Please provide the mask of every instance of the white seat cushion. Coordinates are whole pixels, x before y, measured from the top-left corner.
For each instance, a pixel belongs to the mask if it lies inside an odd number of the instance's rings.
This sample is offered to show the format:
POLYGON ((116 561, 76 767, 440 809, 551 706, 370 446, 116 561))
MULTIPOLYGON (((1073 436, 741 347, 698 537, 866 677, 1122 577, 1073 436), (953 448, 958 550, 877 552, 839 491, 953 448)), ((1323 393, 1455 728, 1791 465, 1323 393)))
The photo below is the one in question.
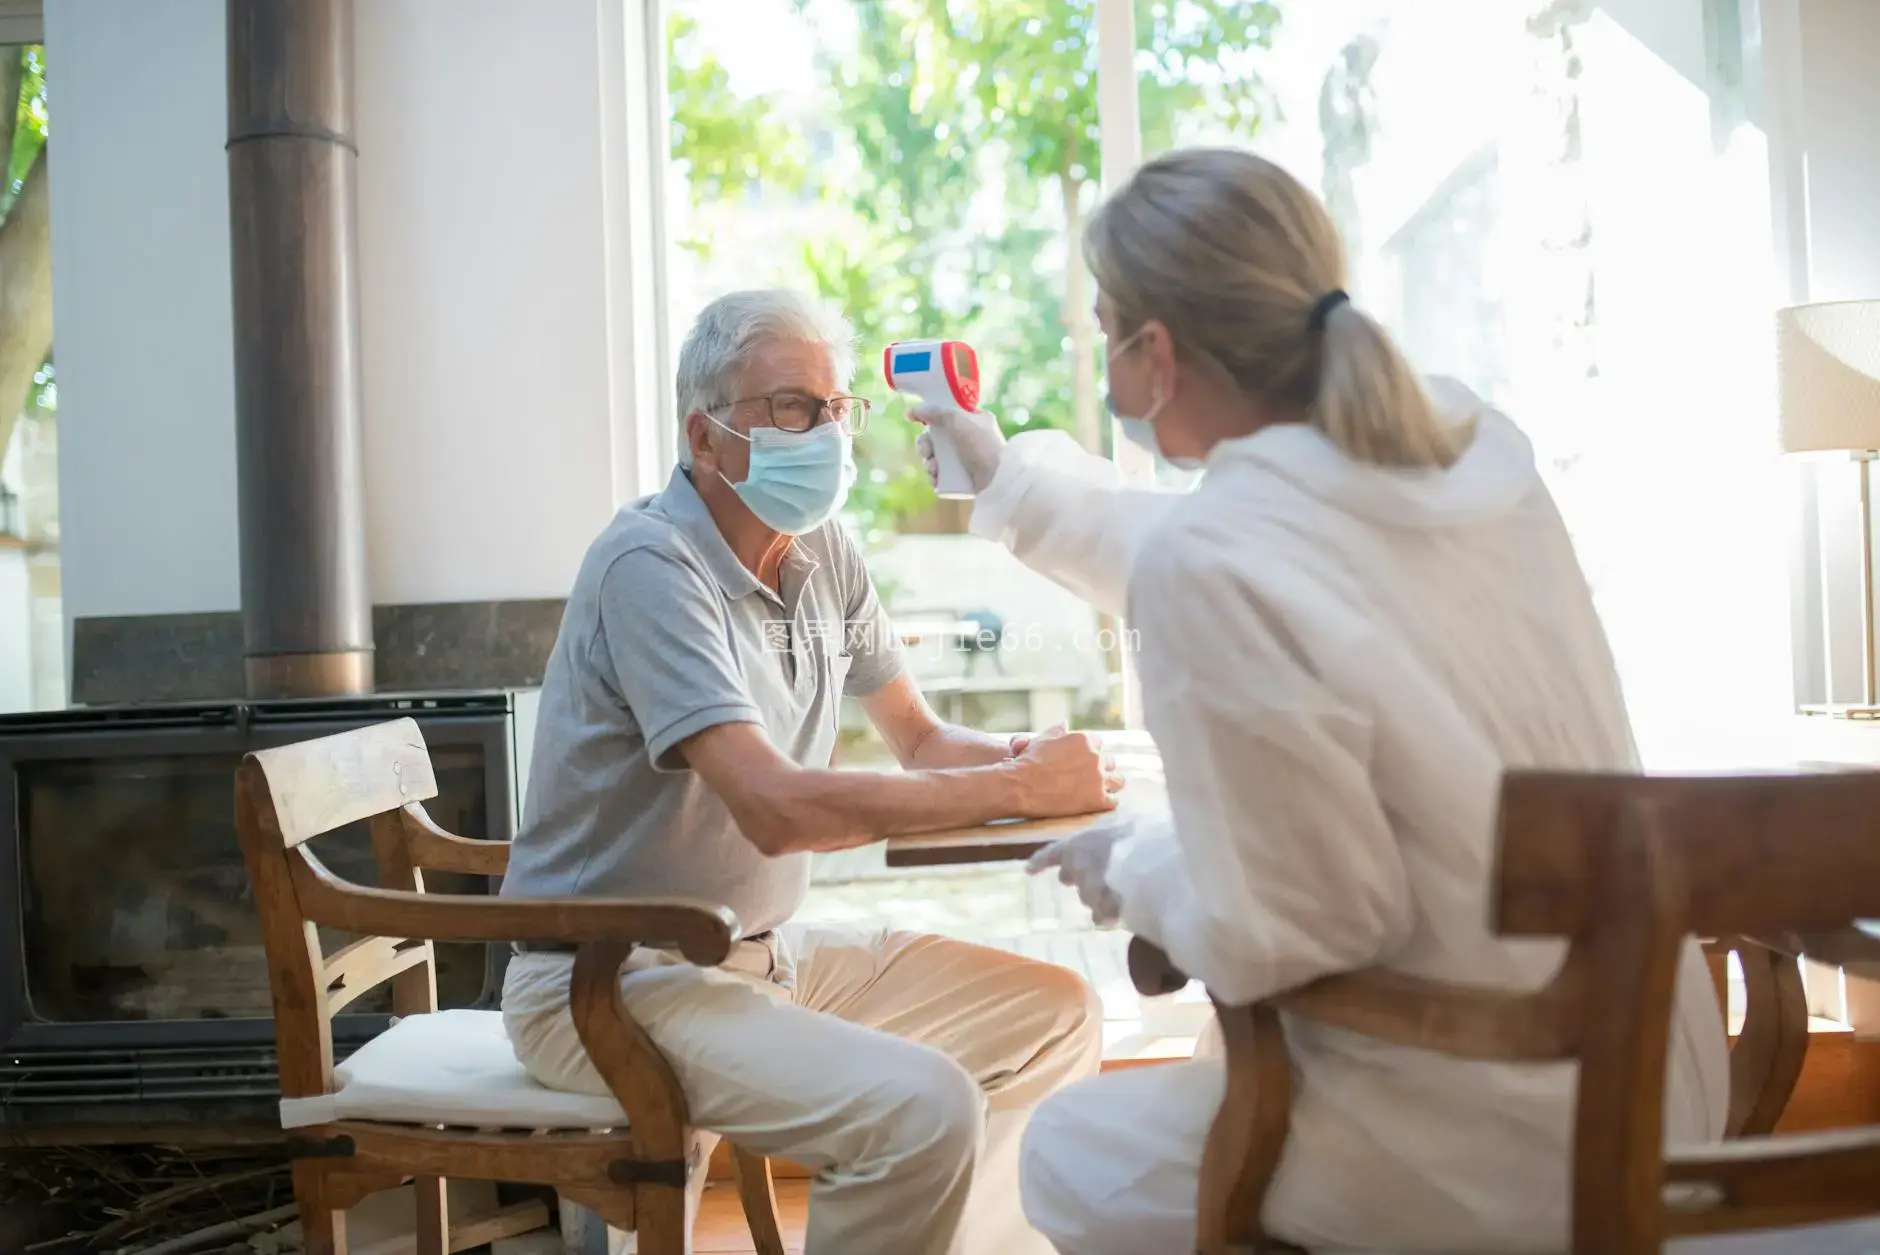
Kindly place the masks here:
POLYGON ((531 1079, 516 1058, 497 1011, 451 1010, 403 1018, 337 1066, 335 1094, 281 1100, 281 1121, 284 1129, 347 1119, 478 1127, 595 1129, 625 1127, 625 1115, 615 1099, 550 1090, 531 1079))

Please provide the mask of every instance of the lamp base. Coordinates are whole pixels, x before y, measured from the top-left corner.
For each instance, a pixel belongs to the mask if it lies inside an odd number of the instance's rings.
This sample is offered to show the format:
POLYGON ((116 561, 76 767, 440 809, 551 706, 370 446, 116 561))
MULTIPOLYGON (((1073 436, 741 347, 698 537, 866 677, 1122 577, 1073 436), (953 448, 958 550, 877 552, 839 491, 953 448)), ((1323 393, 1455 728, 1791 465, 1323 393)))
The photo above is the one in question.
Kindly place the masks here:
POLYGON ((1880 721, 1880 705, 1844 704, 1810 704, 1801 707, 1801 713, 1805 716, 1864 721, 1880 721))

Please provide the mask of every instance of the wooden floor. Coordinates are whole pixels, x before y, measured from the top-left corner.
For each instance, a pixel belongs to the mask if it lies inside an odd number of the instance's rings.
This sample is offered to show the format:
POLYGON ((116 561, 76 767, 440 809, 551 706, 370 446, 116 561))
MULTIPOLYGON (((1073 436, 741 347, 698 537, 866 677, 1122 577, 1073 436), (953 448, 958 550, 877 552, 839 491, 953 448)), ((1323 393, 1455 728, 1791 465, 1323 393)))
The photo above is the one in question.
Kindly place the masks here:
MULTIPOLYGON (((728 1183, 713 1183, 706 1188, 694 1236, 693 1255, 752 1255, 754 1249, 735 1189, 728 1183)), ((808 1203, 808 1180, 778 1180, 776 1190, 783 1235, 789 1255, 802 1255, 808 1203)))
MULTIPOLYGON (((1677 1240, 1666 1245, 1666 1255, 1871 1255, 1880 1250, 1880 1223, 1870 1221, 1830 1226, 1814 1230, 1677 1240)), ((715 1183, 707 1189, 694 1239, 694 1255, 754 1255, 754 1249, 733 1187, 715 1183)), ((804 1180, 778 1181, 777 1194, 783 1233, 789 1255, 802 1255, 809 1183, 804 1180)))

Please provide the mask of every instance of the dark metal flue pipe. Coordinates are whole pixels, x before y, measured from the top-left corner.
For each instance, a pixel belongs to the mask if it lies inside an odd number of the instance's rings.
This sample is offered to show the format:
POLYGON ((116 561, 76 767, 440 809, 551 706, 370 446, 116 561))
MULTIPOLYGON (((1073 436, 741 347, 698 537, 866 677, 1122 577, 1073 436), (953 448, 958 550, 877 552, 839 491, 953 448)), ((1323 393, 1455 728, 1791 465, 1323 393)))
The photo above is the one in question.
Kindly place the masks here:
POLYGON ((372 623, 365 559, 352 85, 353 27, 351 0, 227 0, 228 143, 243 612, 248 690, 252 696, 319 696, 369 692, 373 685, 372 623))

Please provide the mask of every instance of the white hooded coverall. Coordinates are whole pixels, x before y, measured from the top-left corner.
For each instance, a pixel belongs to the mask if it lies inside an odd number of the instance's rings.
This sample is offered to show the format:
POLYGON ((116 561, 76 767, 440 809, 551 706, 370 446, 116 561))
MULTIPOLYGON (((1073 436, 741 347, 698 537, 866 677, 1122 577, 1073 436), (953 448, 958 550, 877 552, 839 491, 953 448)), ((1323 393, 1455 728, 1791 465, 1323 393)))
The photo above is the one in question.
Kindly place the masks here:
MULTIPOLYGON (((1177 495, 1119 488, 1111 468, 1055 433, 1015 439, 975 509, 974 528, 1105 610, 1125 609, 1137 637, 1146 723, 1164 758, 1173 828, 1134 835, 1116 849, 1108 881, 1123 899, 1122 925, 1161 944, 1177 964, 1226 1000, 1253 1000, 1331 973, 1382 965, 1421 977, 1507 989, 1534 990, 1559 967, 1564 942, 1497 940, 1487 927, 1495 810, 1502 772, 1516 767, 1630 771, 1638 765, 1613 659, 1572 545, 1523 434, 1457 385, 1431 385, 1444 409, 1478 414, 1477 438, 1452 469, 1422 473, 1358 465, 1309 426, 1278 426, 1216 447, 1197 491, 1177 495)), ((1562 1251, 1568 1239, 1573 1067, 1460 1061, 1293 1021, 1286 1026, 1297 1078, 1290 1139, 1264 1214, 1273 1235, 1319 1250, 1562 1251)), ((1023 1150, 1022 1187, 1027 1217, 1064 1251, 1085 1255, 1163 1255, 1192 1249, 1198 1160, 1224 1085, 1219 1059, 1112 1073, 1063 1090, 1035 1113, 1023 1150)), ((1728 1102, 1726 1043, 1705 963, 1693 942, 1681 966, 1668 1060, 1665 1136, 1681 1143, 1720 1138, 1728 1102)))

